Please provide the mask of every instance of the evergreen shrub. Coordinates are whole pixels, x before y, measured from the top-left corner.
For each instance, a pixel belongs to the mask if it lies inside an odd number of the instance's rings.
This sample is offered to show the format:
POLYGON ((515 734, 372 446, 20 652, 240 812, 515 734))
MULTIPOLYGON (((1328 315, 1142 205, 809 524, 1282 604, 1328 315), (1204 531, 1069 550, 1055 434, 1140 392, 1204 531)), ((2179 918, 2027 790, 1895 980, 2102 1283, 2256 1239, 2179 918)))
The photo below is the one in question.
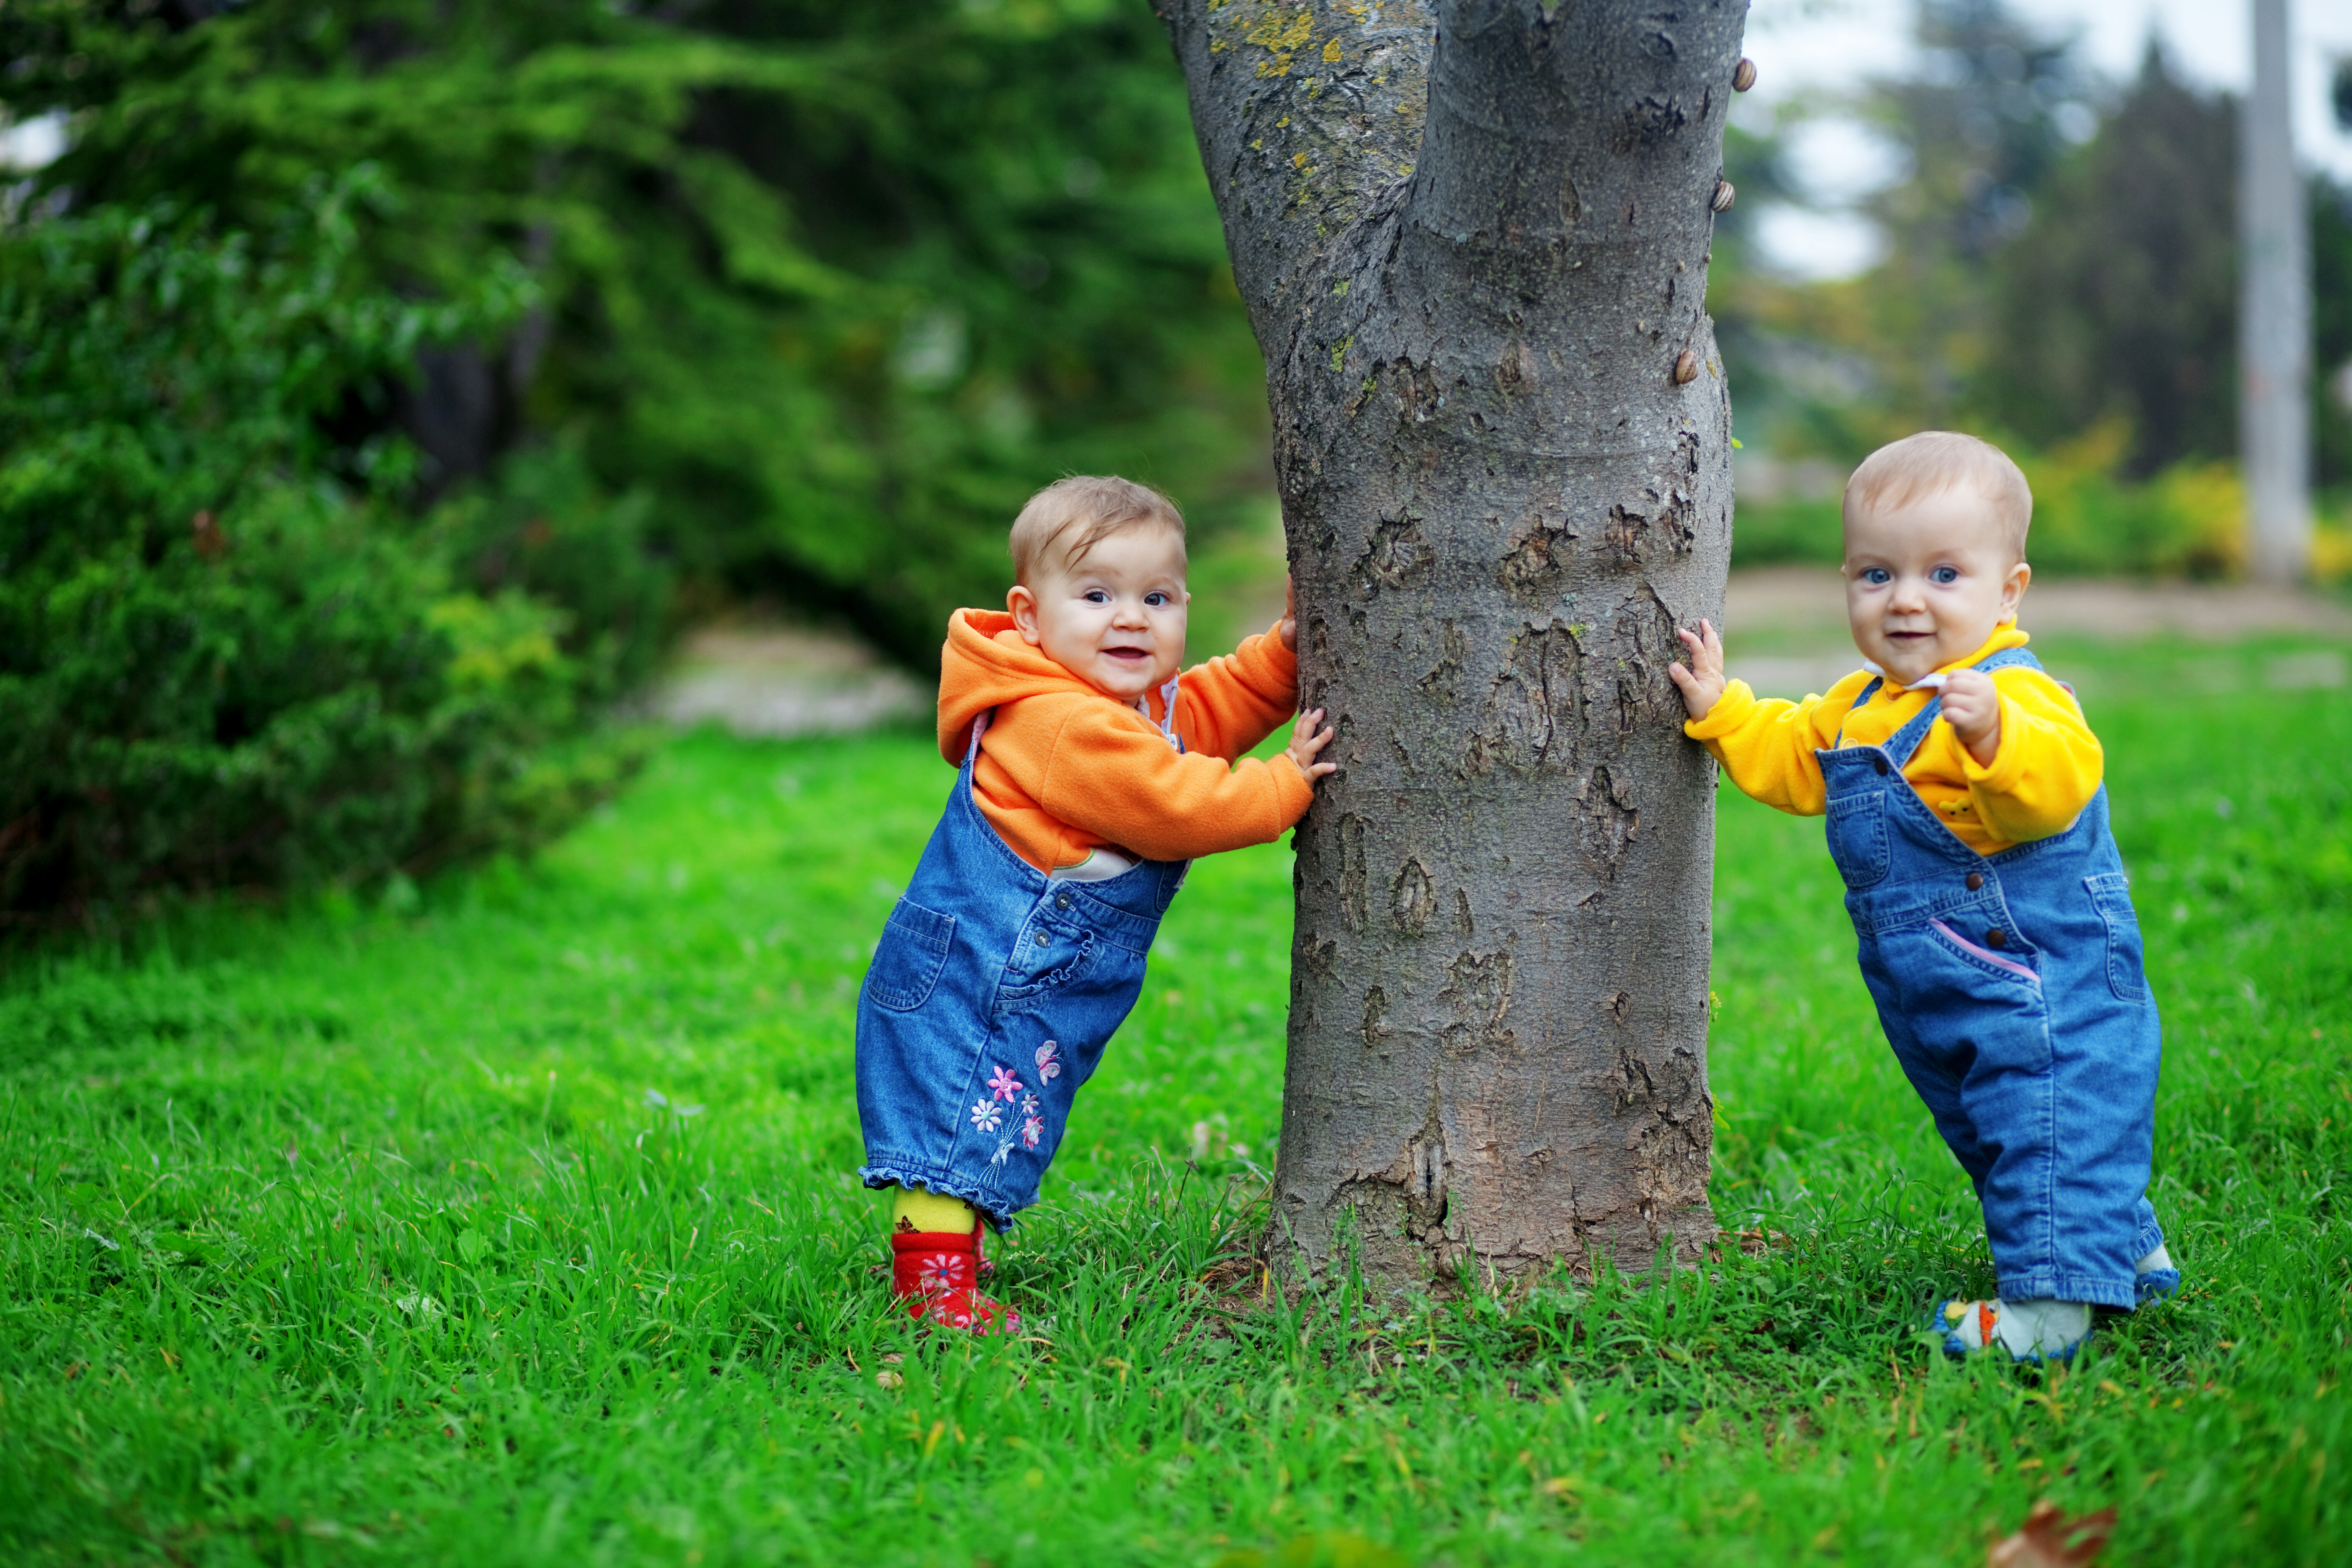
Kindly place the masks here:
POLYGON ((468 582, 494 541, 498 502, 486 497, 416 520, 396 503, 415 476, 415 452, 396 435, 339 440, 353 401, 381 400, 424 345, 495 331, 531 302, 520 268, 488 266, 466 294, 424 303, 362 281, 353 264, 365 228, 386 216, 387 188, 364 164, 290 201, 266 229, 236 229, 173 205, 98 205, 12 228, 0 240, 0 921, 103 917, 152 889, 279 887, 382 875, 469 846, 526 838, 575 809, 621 765, 611 746, 544 750, 578 729, 583 704, 630 660, 604 634, 583 647, 548 587, 593 574, 614 520, 566 494, 586 525, 543 524, 549 566, 516 565, 468 582))
MULTIPOLYGON (((517 0, 261 0, 196 6, 10 0, 0 10, 9 114, 66 117, 66 151, 27 182, 26 205, 194 202, 247 228, 320 175, 373 162, 404 199, 402 221, 365 231, 358 275, 409 295, 452 298, 502 258, 526 266, 543 300, 509 331, 468 341, 476 380, 464 397, 417 396, 427 485, 488 478, 517 437, 553 442, 536 484, 571 462, 643 512, 637 521, 697 605, 773 599, 845 619, 915 669, 933 669, 949 611, 1002 600, 1008 520, 1032 491, 1066 472, 1122 472, 1165 487, 1183 503, 1199 547, 1255 523, 1272 489, 1263 376, 1162 25, 1136 0, 898 0, 879 6, 774 0, 647 5, 517 0)), ((585 541, 551 542, 525 564, 528 509, 478 517, 511 537, 472 559, 493 582, 581 587, 585 541)), ((597 616, 572 597, 584 640, 597 616)))

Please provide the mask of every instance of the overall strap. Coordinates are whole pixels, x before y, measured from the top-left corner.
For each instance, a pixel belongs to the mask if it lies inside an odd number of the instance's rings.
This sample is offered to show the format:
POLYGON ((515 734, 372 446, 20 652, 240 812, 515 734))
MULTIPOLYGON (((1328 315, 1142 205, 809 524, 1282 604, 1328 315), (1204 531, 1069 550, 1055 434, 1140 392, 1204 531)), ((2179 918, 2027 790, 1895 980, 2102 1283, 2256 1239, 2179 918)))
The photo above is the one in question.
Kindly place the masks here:
MULTIPOLYGON (((1890 738, 1884 748, 1895 759, 1899 767, 1906 767, 1919 745, 1923 743, 1940 712, 1941 692, 1939 689, 1920 713, 1890 738)), ((1989 674, 2000 668, 2042 668, 2039 659, 2024 647, 2012 647, 1996 651, 1970 668, 1989 674)))
POLYGON ((1973 668, 1988 673, 2003 668, 2026 668, 2039 671, 2044 668, 2036 657, 2025 647, 2012 647, 2000 650, 1978 662, 1973 668))
MULTIPOLYGON (((1848 718, 1853 710, 1864 707, 1884 684, 1884 677, 1874 677, 1857 696, 1848 710, 1848 718)), ((1842 720, 1835 743, 1836 747, 1842 748, 1844 744, 1844 721, 1842 720)))
POLYGON ((1924 742, 1940 711, 1941 692, 1931 696, 1926 707, 1885 743, 1885 749, 1895 760, 1898 769, 1906 768, 1920 744, 1924 742))
POLYGON ((1182 741, 1176 729, 1178 700, 1181 694, 1181 674, 1171 678, 1160 689, 1164 717, 1158 726, 1170 744, 1181 755, 1185 751, 1182 741))

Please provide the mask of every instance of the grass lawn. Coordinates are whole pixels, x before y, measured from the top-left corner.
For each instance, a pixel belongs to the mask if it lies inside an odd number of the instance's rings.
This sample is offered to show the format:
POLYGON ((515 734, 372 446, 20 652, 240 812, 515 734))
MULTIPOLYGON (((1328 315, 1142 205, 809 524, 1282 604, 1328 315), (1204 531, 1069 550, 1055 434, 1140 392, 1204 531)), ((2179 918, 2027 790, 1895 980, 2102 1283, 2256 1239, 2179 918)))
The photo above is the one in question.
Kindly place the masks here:
POLYGON ((853 996, 870 944, 950 779, 919 735, 763 746, 702 735, 672 743, 625 797, 532 863, 489 865, 390 899, 190 914, 114 946, 14 953, 0 982, 0 1535, 17 1563, 733 1563, 1351 1564, 1595 1562, 1976 1563, 2036 1499, 2121 1511, 2113 1563, 2338 1564, 2352 1560, 2352 693, 2263 689, 2259 647, 2215 655, 2082 648, 2049 656, 2080 680, 2100 731, 2168 1037, 2154 1197, 2190 1285, 2180 1300, 2111 1323, 2072 1370, 1947 1364, 1913 1329, 1931 1295, 1990 1290, 1990 1263, 1965 1183, 1885 1053, 1862 989, 1818 826, 1724 800, 1710 1075, 1722 1106, 1713 1198, 1722 1222, 1782 1238, 1661 1284, 1555 1281, 1505 1298, 1378 1302, 1345 1289, 1290 1304, 1202 1286, 1257 1216, 1277 1118, 1289 893, 1285 847, 1204 862, 1176 905, 1140 1005, 1085 1096, 1045 1200, 1000 1253, 1007 1291, 1040 1331, 1029 1343, 923 1339, 887 1310, 878 1197, 854 1187, 853 996))

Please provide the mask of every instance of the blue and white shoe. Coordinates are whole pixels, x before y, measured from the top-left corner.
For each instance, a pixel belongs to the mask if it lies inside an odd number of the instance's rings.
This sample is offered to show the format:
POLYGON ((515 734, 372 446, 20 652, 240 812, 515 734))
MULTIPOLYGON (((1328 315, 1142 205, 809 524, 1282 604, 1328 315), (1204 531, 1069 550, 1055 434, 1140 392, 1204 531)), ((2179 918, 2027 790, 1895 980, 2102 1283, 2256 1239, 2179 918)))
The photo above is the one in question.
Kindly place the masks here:
POLYGON ((2154 1249, 2138 1259, 2136 1265, 2136 1308, 2172 1296, 2180 1289, 2181 1275, 2170 1258, 2168 1247, 2160 1242, 2154 1249))
POLYGON ((2085 1304, 2053 1301, 2008 1303, 1997 1299, 1978 1300, 1946 1300, 1930 1310, 1925 1327, 1943 1336, 1943 1349, 1949 1356, 1963 1357, 1988 1350, 2007 1352, 2012 1362, 2042 1363, 2069 1362, 2091 1335, 2091 1311, 2085 1304))

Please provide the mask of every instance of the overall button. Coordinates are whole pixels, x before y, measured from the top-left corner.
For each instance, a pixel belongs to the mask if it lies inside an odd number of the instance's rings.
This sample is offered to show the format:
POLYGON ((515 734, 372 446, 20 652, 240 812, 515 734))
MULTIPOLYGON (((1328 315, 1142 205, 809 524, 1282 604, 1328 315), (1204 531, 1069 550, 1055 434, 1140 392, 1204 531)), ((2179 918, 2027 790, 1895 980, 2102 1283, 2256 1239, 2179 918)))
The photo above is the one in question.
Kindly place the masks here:
POLYGON ((2007 940, 2005 932, 1999 927, 1988 929, 1985 940, 1988 946, 1996 949, 2004 947, 2007 940))
POLYGON ((1888 773, 1888 764, 1884 755, 1873 755, 1872 763, 1874 773, 1883 776, 1888 773))
POLYGON ((1071 900, 1067 893, 1057 895, 1055 901, 1056 908, 1066 910, 1071 907, 1071 900))
POLYGON ((1972 891, 1981 889, 1984 880, 1982 874, 1972 871, 1966 876, 1965 885, 1968 889, 1972 891))
POLYGON ((1050 938, 1046 932, 1040 931, 1034 934, 1034 942, 1036 946, 1043 947, 1049 945, 1050 938))

